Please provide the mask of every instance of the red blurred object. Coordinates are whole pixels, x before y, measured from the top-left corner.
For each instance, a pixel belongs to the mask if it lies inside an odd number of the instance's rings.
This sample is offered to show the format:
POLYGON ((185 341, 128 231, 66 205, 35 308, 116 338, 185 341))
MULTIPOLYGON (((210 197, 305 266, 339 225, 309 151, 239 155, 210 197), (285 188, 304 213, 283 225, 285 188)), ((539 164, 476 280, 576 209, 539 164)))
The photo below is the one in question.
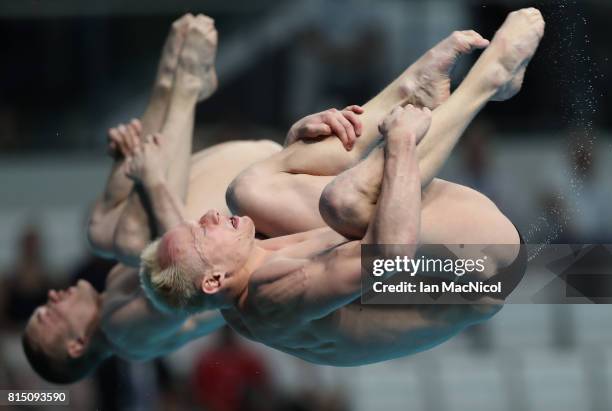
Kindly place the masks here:
POLYGON ((269 390, 269 381, 265 364, 256 353, 239 343, 231 330, 227 327, 222 330, 219 340, 212 349, 205 351, 198 360, 195 368, 193 384, 197 402, 206 409, 212 411, 242 411, 246 409, 257 410, 263 410, 262 405, 269 390))

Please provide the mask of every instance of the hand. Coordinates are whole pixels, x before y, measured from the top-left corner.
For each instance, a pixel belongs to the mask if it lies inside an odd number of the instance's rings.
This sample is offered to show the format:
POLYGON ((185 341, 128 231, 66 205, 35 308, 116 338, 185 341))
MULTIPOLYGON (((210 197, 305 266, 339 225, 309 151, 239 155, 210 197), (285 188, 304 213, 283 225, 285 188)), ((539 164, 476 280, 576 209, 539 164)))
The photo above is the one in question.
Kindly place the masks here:
POLYGON ((425 107, 421 109, 408 104, 405 108, 400 106, 395 107, 383 120, 379 127, 380 133, 388 140, 395 141, 393 140, 406 139, 413 140, 413 144, 418 144, 426 134, 431 124, 431 111, 425 107))
POLYGON ((287 146, 299 140, 310 139, 335 135, 339 138, 347 151, 352 150, 356 140, 362 134, 362 125, 358 115, 364 112, 363 108, 357 105, 351 105, 340 111, 333 108, 319 113, 313 114, 303 118, 294 124, 289 131, 287 138, 287 146))
POLYGON ((124 124, 120 124, 116 127, 108 130, 108 152, 110 156, 116 159, 129 157, 133 155, 136 148, 140 145, 141 141, 142 126, 140 120, 134 119, 126 125, 124 124))
POLYGON ((126 176, 138 183, 145 185, 153 185, 164 180, 164 163, 160 146, 162 138, 160 134, 155 134, 146 136, 144 143, 138 146, 134 151, 133 155, 126 158, 126 176))

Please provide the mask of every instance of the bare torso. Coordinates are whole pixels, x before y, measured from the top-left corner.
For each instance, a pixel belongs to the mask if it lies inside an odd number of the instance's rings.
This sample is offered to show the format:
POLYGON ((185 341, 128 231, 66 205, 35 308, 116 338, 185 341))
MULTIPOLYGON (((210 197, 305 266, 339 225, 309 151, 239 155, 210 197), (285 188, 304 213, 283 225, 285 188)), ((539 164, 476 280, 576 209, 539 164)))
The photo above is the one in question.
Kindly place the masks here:
MULTIPOLYGON (((298 295, 307 286, 309 273, 303 269, 314 261, 323 260, 328 253, 340 252, 347 239, 329 229, 305 241, 294 244, 290 243, 276 252, 265 265, 256 271, 251 278, 248 295, 241 305, 229 310, 222 310, 223 317, 233 328, 244 336, 313 363, 341 366, 350 366, 382 361, 411 354, 428 349, 450 338, 470 324, 483 320, 483 307, 469 306, 420 306, 416 305, 386 306, 363 305, 357 300, 328 314, 315 318, 303 316, 298 295), (270 278, 274 278, 275 287, 270 287, 270 278)), ((488 200, 471 189, 441 180, 434 180, 423 195, 421 235, 423 243, 438 244, 453 244, 461 238, 460 228, 463 221, 456 217, 466 211, 472 213, 488 200), (451 209, 458 212, 454 216, 446 211, 451 209)), ((267 241, 275 241, 274 248, 282 241, 283 237, 267 241)), ((335 272, 330 271, 326 275, 334 276, 335 272)))

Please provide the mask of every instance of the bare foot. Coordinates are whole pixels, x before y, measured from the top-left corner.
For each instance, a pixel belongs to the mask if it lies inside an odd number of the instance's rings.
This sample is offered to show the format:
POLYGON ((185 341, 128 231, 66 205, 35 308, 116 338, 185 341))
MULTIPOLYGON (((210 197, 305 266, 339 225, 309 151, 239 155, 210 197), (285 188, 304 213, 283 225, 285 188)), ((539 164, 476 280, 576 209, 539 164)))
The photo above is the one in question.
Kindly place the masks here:
POLYGON ((379 127, 380 133, 385 137, 387 141, 409 139, 413 145, 417 145, 422 139, 430 128, 432 117, 431 111, 428 107, 419 108, 410 104, 405 107, 399 106, 395 107, 383 120, 379 127))
POLYGON ((155 86, 160 87, 169 91, 173 84, 175 71, 178 65, 179 55, 184 43, 190 23, 196 18, 191 14, 186 14, 173 23, 163 48, 158 68, 157 78, 156 76, 155 86))
POLYGON ((216 91, 217 85, 217 78, 214 66, 216 54, 218 37, 217 32, 214 26, 214 20, 204 15, 198 15, 189 25, 187 36, 180 54, 179 59, 178 67, 183 77, 188 79, 188 82, 199 89, 198 102, 210 97, 216 91))
POLYGON ((404 80, 400 87, 402 98, 415 105, 429 108, 433 110, 449 98, 451 85, 450 74, 454 67, 459 56, 470 53, 474 50, 484 48, 489 45, 489 41, 473 30, 467 31, 457 31, 453 33, 430 50, 415 63, 411 65, 403 76, 404 80))
MULTIPOLYGON (((493 39, 491 45, 487 51, 497 62, 492 64, 491 81, 497 91, 491 100, 496 101, 508 100, 520 91, 527 66, 535 53, 544 33, 545 23, 540 10, 533 8, 527 8, 510 13, 506 20, 493 39)), ((490 62, 489 57, 485 61, 490 62)))

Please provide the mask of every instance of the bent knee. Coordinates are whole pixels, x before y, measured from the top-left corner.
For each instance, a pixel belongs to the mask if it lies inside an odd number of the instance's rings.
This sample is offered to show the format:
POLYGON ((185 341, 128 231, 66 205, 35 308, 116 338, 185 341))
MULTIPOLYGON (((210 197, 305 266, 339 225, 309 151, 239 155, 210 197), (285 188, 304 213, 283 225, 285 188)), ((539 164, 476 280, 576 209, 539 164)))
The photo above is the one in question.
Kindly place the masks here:
POLYGON ((333 229, 343 235, 349 238, 362 238, 368 226, 370 205, 359 193, 354 190, 344 188, 335 180, 326 186, 321 195, 319 203, 319 211, 324 221, 333 229))
POLYGON ((267 190, 270 181, 270 176, 265 176, 255 167, 251 167, 240 174, 231 182, 226 191, 226 202, 230 210, 235 214, 250 215, 253 207, 254 206, 264 200, 263 196, 268 196, 272 194, 267 190))

